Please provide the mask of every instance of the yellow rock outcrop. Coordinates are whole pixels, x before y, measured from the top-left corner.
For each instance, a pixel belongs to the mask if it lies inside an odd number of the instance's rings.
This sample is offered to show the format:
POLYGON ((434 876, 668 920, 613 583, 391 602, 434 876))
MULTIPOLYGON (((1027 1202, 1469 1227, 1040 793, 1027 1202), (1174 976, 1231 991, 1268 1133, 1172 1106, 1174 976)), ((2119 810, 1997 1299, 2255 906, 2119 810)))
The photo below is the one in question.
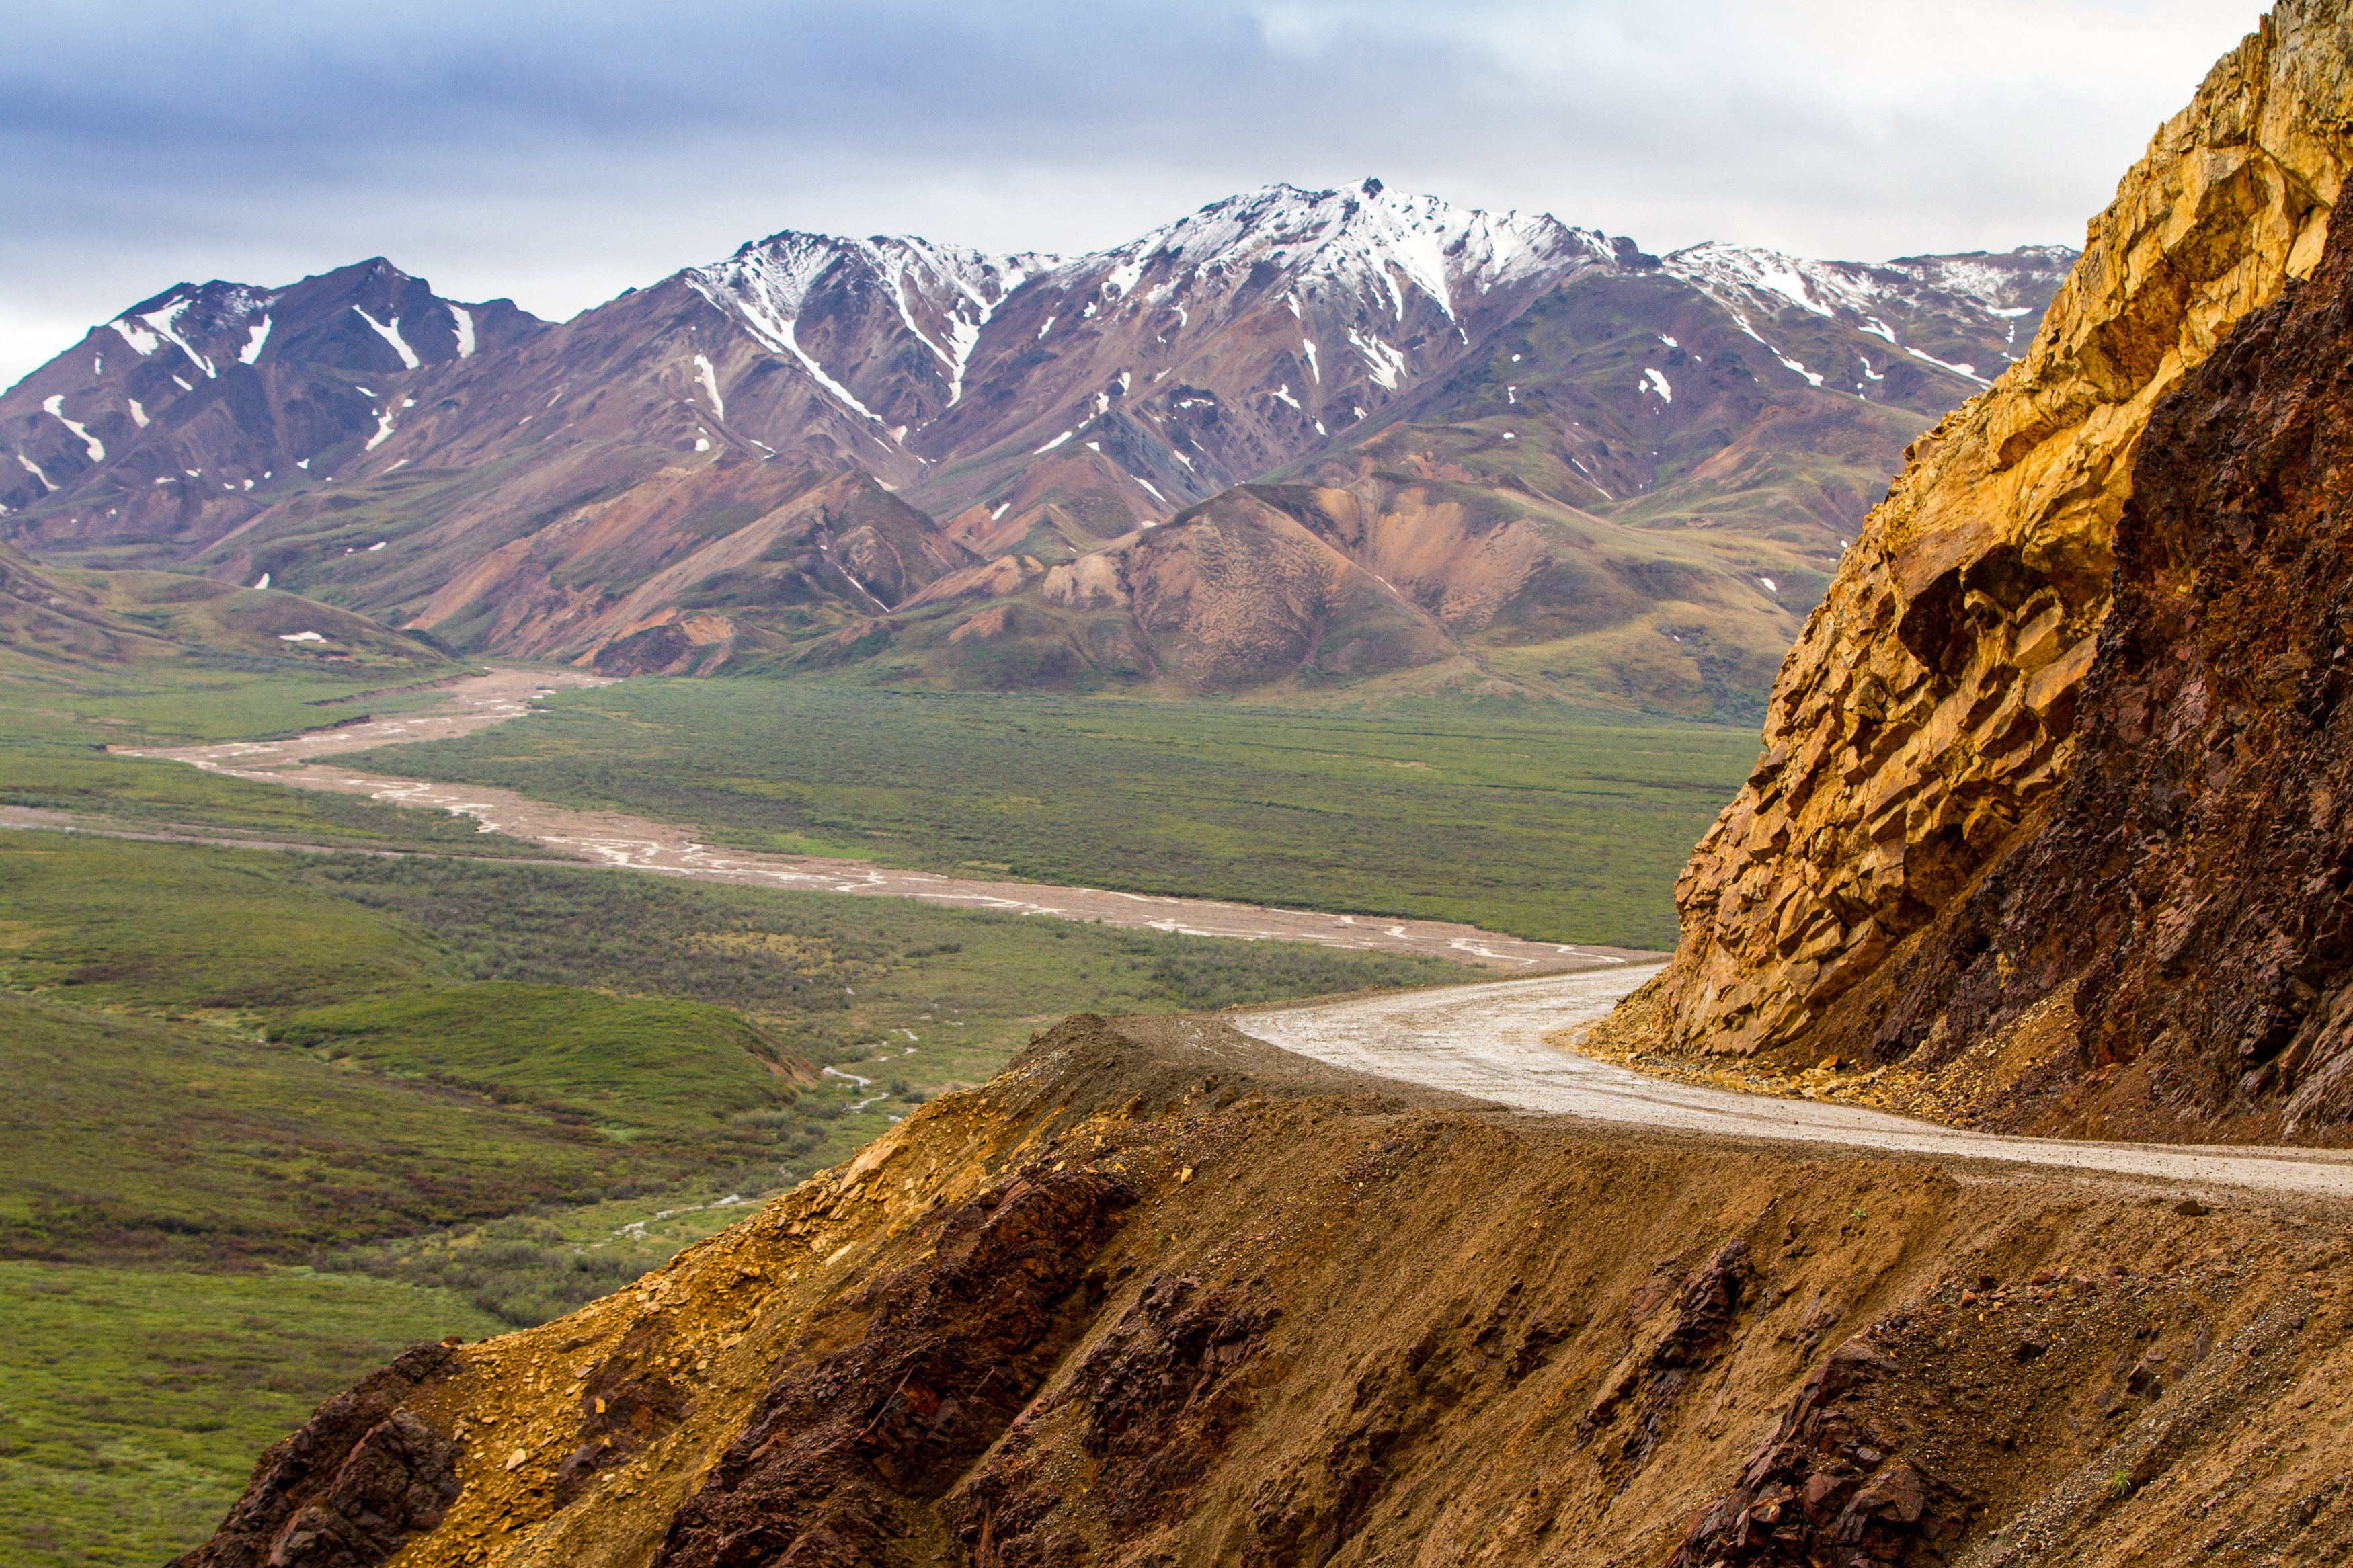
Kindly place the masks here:
POLYGON ((2112 541, 2150 410, 2235 321, 2315 267, 2353 143, 2353 0, 2286 0, 2208 76, 2192 103, 2165 125, 2089 231, 2084 252, 2024 360, 1918 441, 1781 669, 1764 729, 1765 752, 1746 786, 1702 840, 1677 887, 1683 941, 1651 999, 1673 1049, 1741 1054, 1805 1047, 1827 1009, 1887 961, 1987 864, 2068 773, 2076 695, 2108 605, 2112 541))

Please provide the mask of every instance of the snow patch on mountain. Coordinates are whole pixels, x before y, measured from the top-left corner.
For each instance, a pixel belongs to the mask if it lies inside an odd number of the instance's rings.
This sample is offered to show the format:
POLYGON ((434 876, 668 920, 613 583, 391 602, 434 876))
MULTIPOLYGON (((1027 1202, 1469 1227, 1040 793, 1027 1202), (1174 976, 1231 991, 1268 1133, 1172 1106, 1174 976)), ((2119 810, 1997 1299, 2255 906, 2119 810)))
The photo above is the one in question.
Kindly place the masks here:
POLYGON ((160 342, 168 342, 176 347, 210 379, 217 377, 217 370, 209 359, 196 351, 176 330, 180 319, 197 300, 193 296, 179 299, 160 309, 145 312, 137 318, 147 330, 137 336, 126 330, 121 319, 111 324, 143 355, 152 353, 160 342), (141 337, 146 339, 146 346, 142 347, 141 337))
POLYGON ((105 449, 101 441, 94 436, 82 425, 66 416, 62 411, 63 395, 52 395, 44 399, 42 407, 83 442, 92 462, 104 462, 105 449))
POLYGON ((834 395, 869 418, 880 419, 799 345, 795 327, 812 295, 823 289, 842 289, 852 295, 879 294, 889 300, 907 334, 937 360, 950 380, 949 406, 961 399, 965 370, 982 329, 1008 293, 1059 258, 1033 254, 997 256, 910 237, 853 239, 787 231, 744 247, 724 262, 684 271, 682 279, 716 308, 736 320, 768 347, 791 353, 834 395))
POLYGON ((712 363, 705 354, 698 353, 693 356, 701 383, 711 399, 716 417, 723 421, 725 417, 724 401, 719 390, 712 363))
POLYGON ((2000 254, 1903 258, 1879 264, 1808 260, 1768 249, 1708 242, 1672 253, 1662 261, 1662 270, 1697 288, 1730 310, 1771 317, 1790 307, 1840 321, 1983 385, 1984 378, 1905 343, 1887 318, 1938 314, 2010 321, 2032 312, 2036 306, 2013 302, 2022 297, 2045 298, 2073 267, 2077 253, 2063 247, 2031 247, 2000 254))
POLYGON ((400 318, 396 314, 387 322, 379 322, 364 310, 353 304, 352 310, 392 347, 400 359, 405 369, 414 370, 420 367, 422 361, 398 331, 400 318))
POLYGON ((1969 363, 1947 362, 1915 348, 1905 346, 1905 352, 1913 356, 1971 381, 1981 386, 1989 386, 1991 383, 1978 374, 1975 366, 1969 363))
POLYGON ((1367 338, 1352 327, 1347 333, 1349 342, 1364 359, 1369 377, 1388 390, 1396 390, 1406 370, 1404 355, 1395 347, 1377 338, 1367 338))

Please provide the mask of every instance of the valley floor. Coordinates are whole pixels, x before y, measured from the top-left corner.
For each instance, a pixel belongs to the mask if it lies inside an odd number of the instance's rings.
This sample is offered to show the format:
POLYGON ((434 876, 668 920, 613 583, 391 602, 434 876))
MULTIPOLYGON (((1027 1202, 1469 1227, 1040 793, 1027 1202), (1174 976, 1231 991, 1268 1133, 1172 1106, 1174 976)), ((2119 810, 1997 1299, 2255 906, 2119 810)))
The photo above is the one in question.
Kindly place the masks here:
POLYGON ((181 762, 234 777, 469 815, 491 830, 607 866, 729 883, 872 896, 902 896, 944 905, 1215 937, 1298 942, 1390 955, 1427 955, 1513 974, 1616 966, 1656 956, 1632 948, 1528 941, 1453 921, 1325 913, 1224 900, 955 877, 838 857, 773 854, 712 846, 694 828, 625 813, 569 808, 490 785, 437 784, 366 773, 311 759, 377 747, 452 738, 529 716, 532 697, 545 690, 610 684, 582 673, 502 668, 450 688, 455 710, 316 731, 280 740, 125 750, 124 755, 181 762))

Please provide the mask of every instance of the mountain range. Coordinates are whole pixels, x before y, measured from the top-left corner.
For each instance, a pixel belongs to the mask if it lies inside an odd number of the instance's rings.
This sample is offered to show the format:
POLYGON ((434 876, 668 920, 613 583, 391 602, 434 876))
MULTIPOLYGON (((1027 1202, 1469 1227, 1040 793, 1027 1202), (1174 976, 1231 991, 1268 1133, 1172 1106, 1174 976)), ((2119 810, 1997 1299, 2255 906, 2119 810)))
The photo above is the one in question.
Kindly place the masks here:
POLYGON ((1547 216, 1467 210, 1366 182, 1340 191, 1273 186, 1219 202, 1119 247, 1073 258, 784 232, 554 324, 502 301, 455 302, 380 258, 280 288, 185 283, 133 306, 0 395, 0 538, 55 566, 172 569, 303 595, 472 652, 578 660, 608 673, 749 671, 923 685, 1285 693, 1343 688, 1515 689, 1692 715, 1757 711, 1782 655, 1910 440, 2021 355, 2076 253, 2058 247, 1849 265, 1711 243, 1664 256, 1547 216))

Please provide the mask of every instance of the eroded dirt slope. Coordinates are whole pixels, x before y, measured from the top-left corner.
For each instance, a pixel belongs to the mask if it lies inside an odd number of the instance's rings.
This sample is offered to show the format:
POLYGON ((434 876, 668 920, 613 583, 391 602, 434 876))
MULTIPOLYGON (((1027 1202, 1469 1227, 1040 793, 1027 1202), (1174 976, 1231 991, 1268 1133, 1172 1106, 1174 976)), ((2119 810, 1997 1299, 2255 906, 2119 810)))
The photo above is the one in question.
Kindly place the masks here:
POLYGON ((2353 1436, 2329 1417, 2352 1363, 2345 1222, 2313 1211, 1915 1161, 1826 1158, 1733 1142, 1637 1139, 1385 1083, 1285 1056, 1208 1019, 1077 1019, 1062 1024, 989 1086, 940 1100, 856 1159, 573 1318, 496 1341, 415 1353, 269 1455, 223 1533, 181 1563, 614 1564, 1749 1563, 2340 1562, 2353 1546, 2353 1436))

